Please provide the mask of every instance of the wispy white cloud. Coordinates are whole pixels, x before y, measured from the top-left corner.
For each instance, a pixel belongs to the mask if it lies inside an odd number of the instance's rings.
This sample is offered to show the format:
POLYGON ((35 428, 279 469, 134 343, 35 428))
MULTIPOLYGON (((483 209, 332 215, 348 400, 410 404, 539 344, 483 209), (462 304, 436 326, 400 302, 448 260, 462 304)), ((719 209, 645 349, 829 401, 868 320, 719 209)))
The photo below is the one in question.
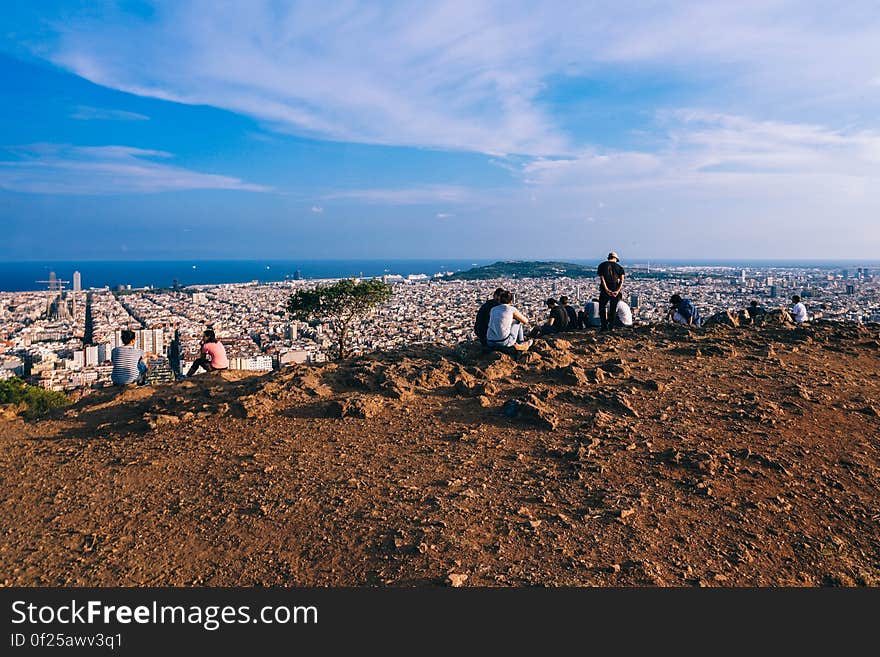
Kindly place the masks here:
POLYGON ((427 5, 388 1, 380 4, 244 1, 220 3, 199 0, 186 3, 158 1, 149 20, 105 10, 98 16, 68 17, 53 43, 41 44, 53 61, 94 82, 133 93, 181 102, 213 105, 258 118, 275 129, 336 140, 541 156, 572 155, 585 146, 562 127, 541 96, 553 79, 600 75, 611 65, 689 80, 708 105, 735 103, 734 112, 749 114, 753 107, 831 104, 838 109, 857 99, 862 106, 880 108, 876 53, 880 22, 874 2, 856 1, 830 6, 820 0, 750 0, 710 3, 695 0, 627 3, 565 1, 543 4, 490 0, 455 0, 427 5))
POLYGON ((150 120, 148 116, 138 113, 114 109, 102 108, 84 105, 80 105, 75 108, 69 117, 79 120, 102 120, 125 121, 143 121, 150 120))
POLYGON ((840 131, 813 124, 758 121, 746 117, 683 109, 659 117, 666 130, 656 152, 591 150, 565 159, 539 159, 522 165, 525 188, 509 200, 508 213, 530 200, 540 207, 549 224, 569 243, 602 241, 633 253, 693 258, 695 252, 736 256, 824 258, 865 256, 880 246, 880 231, 876 219, 880 210, 880 198, 873 190, 880 189, 880 132, 861 130, 840 131))
POLYGON ((421 205, 439 203, 464 203, 473 200, 479 196, 479 191, 459 186, 431 185, 433 186, 417 186, 402 188, 379 188, 346 190, 329 194, 324 197, 329 200, 353 200, 373 204, 398 205, 421 205))
POLYGON ((454 216, 455 215, 450 213, 444 212, 438 212, 440 213, 436 213, 435 217, 439 219, 443 219, 450 218, 454 216))
POLYGON ((0 160, 0 189, 40 194, 85 195, 107 195, 204 189, 260 192, 269 191, 267 187, 244 182, 237 178, 193 171, 166 163, 173 155, 163 151, 149 150, 117 145, 90 147, 55 144, 35 144, 7 149, 7 159, 0 160))
POLYGON ((605 186, 644 186, 653 187, 683 184, 739 183, 744 184, 771 181, 777 176, 804 177, 829 176, 880 179, 880 131, 843 131, 812 124, 757 121, 746 117, 696 110, 680 110, 660 114, 659 119, 665 130, 664 136, 658 140, 659 146, 654 152, 590 150, 567 158, 537 158, 522 165, 523 180, 537 186, 579 186, 595 189, 605 186))
POLYGON ((324 210, 323 206, 313 205, 311 208, 311 212, 317 214, 323 214, 324 210))

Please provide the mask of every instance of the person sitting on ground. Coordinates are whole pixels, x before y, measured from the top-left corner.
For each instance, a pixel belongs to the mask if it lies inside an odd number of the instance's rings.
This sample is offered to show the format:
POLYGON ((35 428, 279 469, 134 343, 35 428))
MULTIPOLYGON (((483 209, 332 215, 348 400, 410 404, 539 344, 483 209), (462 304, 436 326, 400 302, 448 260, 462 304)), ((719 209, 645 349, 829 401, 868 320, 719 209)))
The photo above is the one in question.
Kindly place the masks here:
POLYGON ((475 321, 474 330, 477 337, 483 346, 487 346, 487 335, 489 324, 490 313, 492 309, 500 304, 499 298, 504 289, 499 287, 494 292, 491 298, 483 303, 478 310, 475 321))
POLYGON ((689 326, 701 326, 701 321, 700 314, 693 302, 689 299, 682 298, 678 293, 671 295, 670 301, 671 307, 667 316, 672 322, 689 326))
POLYGON ((706 319, 700 324, 704 327, 719 326, 735 327, 739 327, 741 323, 740 317, 730 309, 717 312, 706 319))
POLYGON ((793 295, 791 298, 793 305, 790 315, 792 321, 796 324, 802 324, 809 321, 808 313, 805 304, 801 302, 801 297, 798 295, 793 295))
POLYGON ((218 371, 228 369, 229 363, 224 346, 217 339, 215 333, 212 329, 208 329, 203 332, 203 336, 201 342, 201 357, 195 360, 187 374, 187 377, 191 377, 197 372, 200 367, 205 369, 206 372, 218 371))
POLYGON ((601 323, 599 311, 599 300, 595 298, 585 304, 585 310, 579 313, 579 317, 582 328, 599 327, 601 323))
POLYGON ((125 328, 121 333, 122 346, 117 346, 111 350, 111 360, 113 367, 111 378, 112 383, 117 386, 123 386, 143 383, 149 368, 148 362, 152 355, 134 346, 136 336, 135 332, 125 328))
POLYGON ((175 328, 172 341, 170 343, 167 350, 167 355, 170 367, 174 376, 175 380, 180 380, 184 378, 181 368, 181 336, 179 328, 175 328))
POLYGON ((560 306, 564 309, 567 314, 568 320, 567 326, 565 330, 570 331, 574 331, 580 328, 579 323, 578 313, 573 307, 569 305, 569 301, 567 296, 564 295, 560 297, 559 302, 560 306))
POLYGON ((529 325, 529 320, 512 305, 514 295, 505 289, 499 296, 499 304, 491 309, 487 334, 487 345, 494 349, 512 348, 522 351, 527 350, 533 342, 525 338, 525 327, 529 325))
POLYGON ((762 306, 760 306, 756 300, 752 300, 749 306, 746 310, 751 321, 753 322, 759 317, 766 315, 766 309, 762 306))
POLYGON ((568 314, 558 303, 555 299, 549 298, 545 302, 550 311, 547 321, 541 325, 534 328, 529 337, 535 337, 539 335, 552 335, 564 331, 568 324, 568 314))
POLYGON ((633 314, 629 305, 625 301, 621 300, 617 302, 616 315, 614 319, 614 327, 633 327, 633 314))

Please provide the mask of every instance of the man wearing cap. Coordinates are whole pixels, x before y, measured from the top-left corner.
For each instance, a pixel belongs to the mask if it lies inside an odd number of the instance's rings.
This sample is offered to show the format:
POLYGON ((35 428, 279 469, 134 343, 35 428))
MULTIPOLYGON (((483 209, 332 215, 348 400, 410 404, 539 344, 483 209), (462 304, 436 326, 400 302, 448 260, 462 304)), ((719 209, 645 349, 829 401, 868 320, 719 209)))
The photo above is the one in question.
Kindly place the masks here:
POLYGON ((609 252, 607 260, 599 265, 597 271, 600 282, 599 311, 601 325, 600 330, 613 330, 617 304, 622 297, 622 287, 625 276, 624 269, 618 263, 619 258, 615 252, 609 252))

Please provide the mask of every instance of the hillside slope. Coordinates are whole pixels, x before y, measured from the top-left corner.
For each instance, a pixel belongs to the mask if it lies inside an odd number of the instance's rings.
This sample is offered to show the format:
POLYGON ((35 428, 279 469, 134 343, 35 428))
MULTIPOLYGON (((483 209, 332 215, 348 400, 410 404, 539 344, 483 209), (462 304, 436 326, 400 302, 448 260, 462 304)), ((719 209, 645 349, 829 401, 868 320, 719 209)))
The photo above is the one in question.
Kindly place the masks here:
POLYGON ((524 261, 499 261, 488 265, 477 267, 461 272, 457 272, 446 277, 447 280, 488 280, 502 278, 559 278, 563 277, 578 278, 592 278, 596 276, 596 265, 588 266, 562 262, 524 261))
POLYGON ((418 348, 263 376, 203 375, 180 384, 98 393, 42 422, 0 421, 3 532, 0 568, 5 585, 533 585, 702 585, 721 586, 816 585, 878 585, 880 574, 880 341, 877 327, 821 324, 805 329, 644 327, 606 337, 583 332, 540 343, 519 361, 466 344, 456 349, 418 348))

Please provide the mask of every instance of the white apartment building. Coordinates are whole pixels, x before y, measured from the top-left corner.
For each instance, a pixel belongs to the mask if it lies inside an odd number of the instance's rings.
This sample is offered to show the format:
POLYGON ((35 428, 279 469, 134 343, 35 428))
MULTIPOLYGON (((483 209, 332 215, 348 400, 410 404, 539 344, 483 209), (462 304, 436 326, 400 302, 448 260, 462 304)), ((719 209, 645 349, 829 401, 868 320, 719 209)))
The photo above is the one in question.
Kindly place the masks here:
POLYGON ((85 367, 93 367, 99 364, 99 348, 96 346, 87 346, 84 350, 85 353, 84 362, 85 367))
MULTIPOLYGON (((141 329, 135 331, 135 346, 146 352, 157 354, 164 354, 164 333, 162 328, 157 329, 141 329)), ((124 346, 121 338, 122 330, 117 329, 114 334, 114 341, 113 346, 124 346)))
POLYGON ((244 370, 249 371, 271 371, 273 368, 273 361, 271 356, 259 355, 261 356, 241 357, 233 357, 229 359, 230 365, 230 369, 244 370))

